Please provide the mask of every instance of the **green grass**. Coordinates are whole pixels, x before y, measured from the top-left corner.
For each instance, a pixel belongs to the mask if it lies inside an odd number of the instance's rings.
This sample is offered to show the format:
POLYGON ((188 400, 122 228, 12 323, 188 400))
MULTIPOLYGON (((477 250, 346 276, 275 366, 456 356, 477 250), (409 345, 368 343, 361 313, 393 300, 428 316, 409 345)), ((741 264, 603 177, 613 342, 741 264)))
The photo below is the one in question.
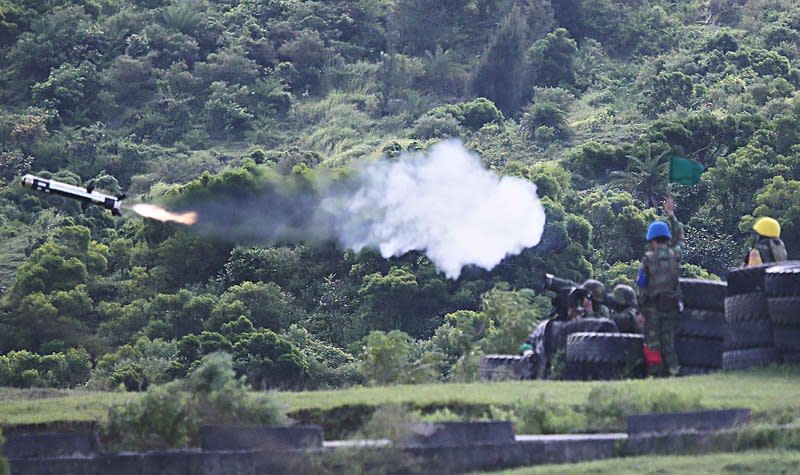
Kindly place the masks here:
POLYGON ((0 388, 0 425, 37 424, 68 422, 99 421, 105 419, 109 407, 115 403, 120 403, 139 396, 135 393, 125 393, 49 390, 34 389, 24 390, 9 388, 0 388))
POLYGON ((422 405, 446 402, 478 403, 501 405, 508 405, 520 400, 536 400, 542 395, 550 402, 572 405, 584 403, 592 388, 601 385, 626 388, 641 394, 655 394, 666 391, 673 391, 689 399, 699 394, 704 406, 725 408, 736 407, 748 407, 757 412, 791 411, 800 410, 800 371, 796 368, 772 368, 758 371, 726 373, 681 378, 637 380, 610 382, 522 381, 486 383, 411 385, 363 388, 332 391, 294 392, 277 393, 278 397, 291 410, 307 408, 327 409, 348 404, 368 404, 373 405, 407 403, 422 405))
POLYGON ((495 472, 486 472, 498 475, 539 475, 568 473, 573 475, 607 473, 620 475, 677 474, 687 473, 696 474, 735 474, 748 473, 771 474, 793 474, 800 473, 800 451, 764 450, 735 453, 683 456, 651 456, 613 459, 565 465, 548 465, 495 472))
MULTIPOLYGON (((715 408, 747 407, 753 410, 755 422, 790 423, 800 414, 800 368, 772 368, 764 370, 717 374, 681 378, 611 382, 582 382, 536 381, 458 384, 436 384, 357 388, 327 391, 275 392, 274 396, 289 412, 305 409, 325 410, 345 406, 357 405, 410 404, 416 406, 459 404, 478 404, 509 406, 518 401, 536 401, 543 396, 547 402, 563 405, 582 405, 593 387, 605 385, 636 393, 646 398, 670 391, 685 399, 699 398, 702 407, 715 408)), ((132 393, 111 393, 80 391, 6 389, 0 389, 0 425, 96 420, 104 418, 109 405, 137 396, 132 393)))

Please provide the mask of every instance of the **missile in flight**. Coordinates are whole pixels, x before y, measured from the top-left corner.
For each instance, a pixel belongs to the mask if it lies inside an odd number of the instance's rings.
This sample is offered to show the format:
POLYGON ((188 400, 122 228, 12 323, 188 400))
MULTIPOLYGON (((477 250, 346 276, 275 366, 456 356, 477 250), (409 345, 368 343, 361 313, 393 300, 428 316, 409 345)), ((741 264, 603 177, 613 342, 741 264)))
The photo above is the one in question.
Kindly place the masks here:
POLYGON ((96 205, 101 206, 109 210, 115 215, 119 216, 122 203, 123 195, 117 197, 94 191, 94 185, 90 184, 85 187, 81 187, 68 184, 54 180, 40 177, 31 174, 27 174, 22 177, 22 185, 33 189, 37 191, 54 194, 80 201, 84 209, 90 205, 96 205))

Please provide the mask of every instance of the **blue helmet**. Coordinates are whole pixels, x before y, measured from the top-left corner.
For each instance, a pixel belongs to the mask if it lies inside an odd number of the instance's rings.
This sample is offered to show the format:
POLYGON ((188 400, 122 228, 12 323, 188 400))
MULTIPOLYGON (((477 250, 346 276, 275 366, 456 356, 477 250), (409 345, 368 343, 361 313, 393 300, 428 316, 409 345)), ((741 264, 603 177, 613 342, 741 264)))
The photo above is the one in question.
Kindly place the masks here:
POLYGON ((647 233, 646 240, 649 241, 657 238, 664 237, 671 239, 672 237, 671 232, 666 222, 660 221, 654 221, 649 225, 647 233))

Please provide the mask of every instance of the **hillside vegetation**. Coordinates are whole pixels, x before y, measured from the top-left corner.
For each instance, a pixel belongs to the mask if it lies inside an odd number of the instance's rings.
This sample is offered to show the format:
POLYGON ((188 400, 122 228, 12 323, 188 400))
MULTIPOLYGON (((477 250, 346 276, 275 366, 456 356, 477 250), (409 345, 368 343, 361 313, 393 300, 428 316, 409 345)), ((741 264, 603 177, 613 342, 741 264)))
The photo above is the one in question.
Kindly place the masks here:
POLYGON ((473 381, 481 353, 512 352, 548 310, 548 300, 532 291, 546 271, 577 281, 593 276, 613 285, 634 278, 647 223, 661 214, 660 204, 668 191, 665 169, 670 155, 681 155, 708 167, 697 186, 671 185, 679 219, 687 225, 686 276, 722 276, 743 257, 753 219, 766 214, 781 220, 790 258, 800 258, 800 8, 794 0, 351 0, 345 1, 207 0, 0 0, 0 386, 41 386, 139 390, 187 375, 205 354, 226 350, 233 355, 234 369, 255 388, 314 389, 369 384, 473 381), (211 235, 126 214, 122 216, 21 188, 18 177, 29 172, 128 196, 130 201, 179 203, 184 200, 289 187, 312 190, 320 176, 345 175, 364 161, 405 159, 404 152, 423 150, 446 138, 459 138, 491 171, 535 182, 548 215, 542 242, 488 271, 468 266, 457 280, 447 279, 420 251, 385 260, 372 248, 354 252, 331 242, 230 240, 223 230, 211 235))

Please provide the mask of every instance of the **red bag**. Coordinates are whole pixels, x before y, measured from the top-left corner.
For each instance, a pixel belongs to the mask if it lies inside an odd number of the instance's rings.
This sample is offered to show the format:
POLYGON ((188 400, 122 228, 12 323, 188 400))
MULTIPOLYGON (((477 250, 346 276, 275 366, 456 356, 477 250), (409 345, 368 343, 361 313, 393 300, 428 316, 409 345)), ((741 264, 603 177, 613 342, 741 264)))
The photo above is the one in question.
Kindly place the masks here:
POLYGON ((652 350, 645 344, 644 347, 644 354, 646 365, 648 369, 662 364, 662 357, 660 351, 652 350))

